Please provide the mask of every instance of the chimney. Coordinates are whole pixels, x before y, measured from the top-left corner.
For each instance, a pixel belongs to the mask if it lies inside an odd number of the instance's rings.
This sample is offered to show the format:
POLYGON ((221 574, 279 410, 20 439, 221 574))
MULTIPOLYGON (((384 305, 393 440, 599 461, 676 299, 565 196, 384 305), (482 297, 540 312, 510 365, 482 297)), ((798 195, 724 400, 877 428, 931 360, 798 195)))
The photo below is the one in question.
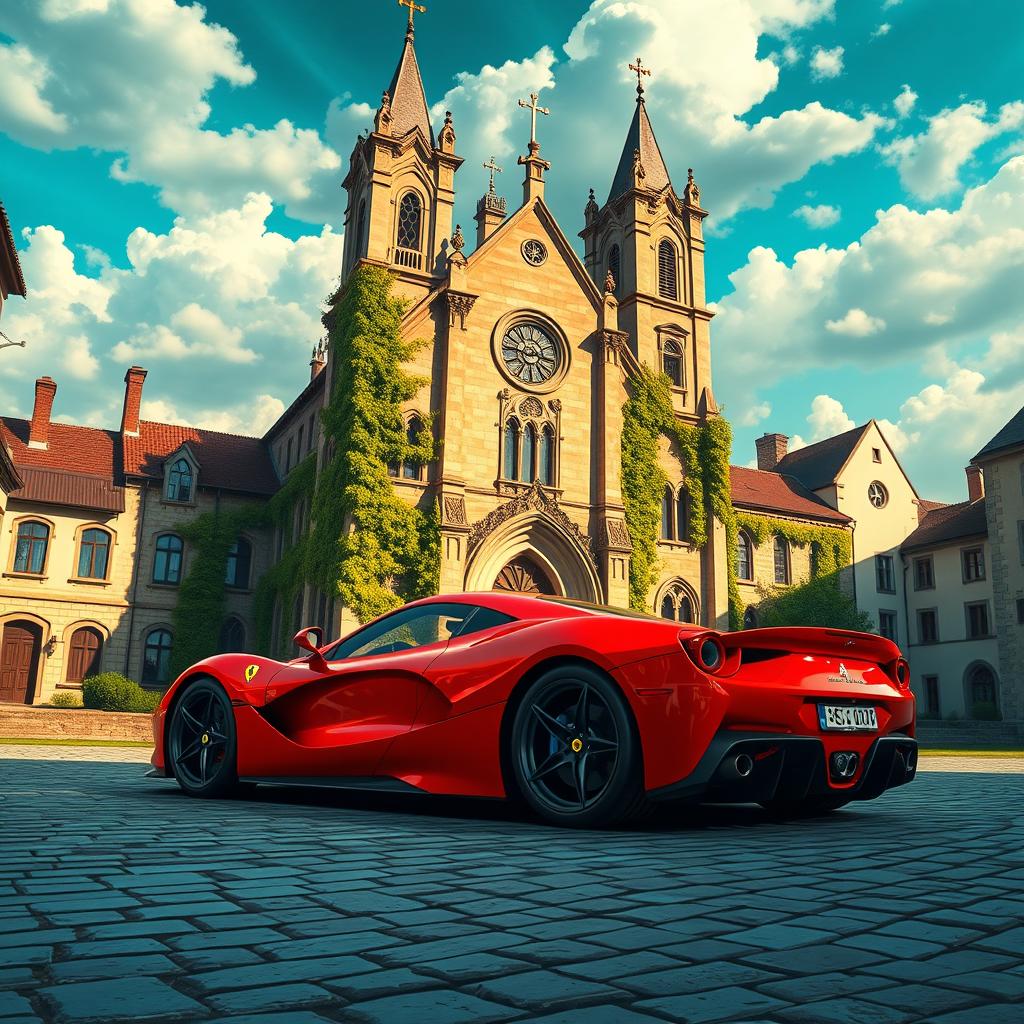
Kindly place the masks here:
POLYGON ((126 384, 121 427, 122 434, 133 436, 138 436, 140 427, 140 411, 143 386, 147 373, 144 368, 137 366, 131 366, 123 377, 126 384))
POLYGON ((29 434, 28 448, 48 449, 48 436, 52 406, 58 385, 47 375, 36 380, 34 405, 29 434))
POLYGON ((967 478, 969 501, 974 502, 979 500, 985 496, 983 472, 982 467, 975 465, 968 465, 965 470, 967 478))
POLYGON ((780 461, 787 455, 789 436, 777 433, 766 433, 755 440, 755 444, 757 455, 757 466, 759 470, 770 471, 775 471, 780 461))

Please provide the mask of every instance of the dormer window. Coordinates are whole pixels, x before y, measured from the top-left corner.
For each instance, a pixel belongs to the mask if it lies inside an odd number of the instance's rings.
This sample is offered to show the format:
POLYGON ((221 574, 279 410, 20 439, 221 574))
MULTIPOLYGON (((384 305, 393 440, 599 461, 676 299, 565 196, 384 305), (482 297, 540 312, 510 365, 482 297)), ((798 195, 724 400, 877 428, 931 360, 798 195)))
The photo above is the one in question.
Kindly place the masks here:
POLYGON ((188 503, 192 501, 194 496, 194 469, 190 462, 183 457, 179 457, 172 461, 167 471, 166 479, 165 494, 166 499, 171 502, 188 503))

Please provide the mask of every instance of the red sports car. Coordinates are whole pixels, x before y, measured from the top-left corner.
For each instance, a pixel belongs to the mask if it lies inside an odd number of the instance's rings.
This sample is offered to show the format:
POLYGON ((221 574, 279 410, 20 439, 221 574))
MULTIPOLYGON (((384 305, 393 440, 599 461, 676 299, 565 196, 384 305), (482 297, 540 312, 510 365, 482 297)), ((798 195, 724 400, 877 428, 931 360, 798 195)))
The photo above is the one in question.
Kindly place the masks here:
POLYGON ((602 826, 622 821, 662 801, 756 802, 782 813, 820 813, 913 780, 917 758, 914 707, 907 665, 894 643, 874 635, 818 628, 775 628, 723 633, 617 609, 546 597, 484 592, 430 598, 405 605, 324 648, 318 628, 302 629, 294 640, 308 654, 286 663, 244 654, 219 654, 192 667, 171 686, 154 715, 154 775, 173 776, 190 796, 223 796, 241 783, 310 785, 499 798, 519 797, 544 818, 561 825, 602 826))

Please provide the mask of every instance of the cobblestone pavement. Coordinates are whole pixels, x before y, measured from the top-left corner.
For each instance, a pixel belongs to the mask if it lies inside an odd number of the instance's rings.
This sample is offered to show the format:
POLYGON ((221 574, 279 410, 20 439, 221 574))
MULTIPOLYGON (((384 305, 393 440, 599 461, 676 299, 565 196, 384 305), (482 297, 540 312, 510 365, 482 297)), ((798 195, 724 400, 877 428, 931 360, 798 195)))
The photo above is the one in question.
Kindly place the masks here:
POLYGON ((321 1024, 325 1021, 436 1024, 491 1021, 596 1024, 723 1021, 849 1024, 1017 1024, 1024 1019, 1024 800, 1019 775, 924 771, 913 785, 824 819, 779 824, 753 808, 713 808, 642 830, 595 833, 562 832, 517 817, 499 804, 263 789, 258 797, 233 802, 188 800, 168 782, 144 779, 140 764, 12 759, 0 749, 0 1024, 34 1021, 230 1021, 234 1024, 321 1024))

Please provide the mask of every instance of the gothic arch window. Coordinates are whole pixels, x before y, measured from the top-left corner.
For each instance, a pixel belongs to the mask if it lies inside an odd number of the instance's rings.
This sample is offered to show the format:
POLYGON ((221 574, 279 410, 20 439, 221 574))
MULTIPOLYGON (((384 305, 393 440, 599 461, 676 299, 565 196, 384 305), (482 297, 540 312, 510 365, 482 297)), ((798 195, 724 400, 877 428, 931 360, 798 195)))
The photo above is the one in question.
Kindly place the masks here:
POLYGON ((224 621, 220 631, 218 647, 218 653, 244 652, 246 644, 246 633, 244 623, 236 616, 228 616, 224 621))
POLYGON ((152 580, 156 584, 175 585, 180 583, 182 574, 183 546, 182 538, 174 534, 162 534, 157 537, 155 547, 152 580))
POLYGON ((541 483, 547 486, 554 486, 554 433, 550 425, 545 425, 541 431, 538 466, 538 477, 541 483))
POLYGON ((967 712, 973 719, 993 719, 999 716, 998 687, 996 676, 991 666, 984 662, 976 662, 970 666, 965 674, 967 712))
POLYGON ((519 456, 519 422, 511 417, 505 424, 503 439, 503 476, 509 480, 518 480, 519 456))
POLYGON ((413 250, 419 252, 421 243, 422 203, 418 194, 413 191, 407 191, 402 197, 399 204, 396 244, 399 249, 413 250))
POLYGON ((49 525, 39 520, 31 519, 21 521, 17 528, 15 551, 13 565, 13 572, 42 575, 46 570, 50 531, 49 525))
POLYGON ((673 300, 678 300, 678 284, 677 277, 678 273, 676 247, 667 239, 663 239, 658 245, 658 280, 659 296, 673 300))
POLYGON ((536 450, 536 431, 533 423, 527 423, 523 431, 522 438, 521 472, 519 478, 528 483, 534 481, 536 474, 536 464, 535 460, 536 450))
POLYGON ((193 501, 194 477, 193 467, 186 458, 180 457, 174 461, 168 469, 165 490, 165 496, 168 501, 186 503, 193 501))
POLYGON ((157 627, 150 630, 146 635, 143 659, 143 666, 141 684, 165 685, 169 680, 170 659, 173 646, 173 638, 171 632, 163 627, 157 627))
POLYGON ((664 592, 660 603, 655 606, 662 618, 683 623, 695 623, 697 619, 697 605, 696 596, 688 585, 681 579, 670 580, 664 592))
POLYGON ((360 203, 357 221, 356 236, 355 258, 358 259, 366 255, 366 203, 364 198, 360 203))
POLYGON ((688 541, 689 534, 689 495, 685 488, 681 487, 676 496, 675 519, 675 539, 680 542, 688 541))
POLYGON ((248 589, 250 584, 252 552, 252 547, 249 541, 243 537, 239 537, 229 550, 225 580, 226 586, 237 589, 248 589))
POLYGON ((774 566, 774 580, 776 584, 787 584, 791 583, 790 564, 790 554, 789 545, 785 538, 776 535, 773 542, 774 566))
POLYGON ((663 491, 662 499, 661 522, 661 537, 664 541, 673 539, 672 535, 674 496, 671 486, 666 485, 663 491))
POLYGON ((620 266, 621 262, 620 253, 620 248, 618 244, 613 244, 609 249, 607 261, 607 269, 611 273, 615 283, 614 293, 618 295, 620 282, 620 266))
MULTIPOLYGON (((406 427, 406 443, 411 447, 418 446, 420 437, 424 429, 423 420, 417 415, 412 415, 408 420, 406 427)), ((403 461, 401 474, 404 479, 415 480, 422 480, 424 472, 423 464, 410 458, 403 461)))
POLYGON ((685 384, 683 348, 679 341, 669 338, 664 341, 662 349, 662 367, 664 372, 669 378, 673 387, 683 388, 685 384))
POLYGON ((738 537, 738 552, 737 575, 740 580, 753 581, 753 545, 750 536, 744 531, 740 531, 738 537))

